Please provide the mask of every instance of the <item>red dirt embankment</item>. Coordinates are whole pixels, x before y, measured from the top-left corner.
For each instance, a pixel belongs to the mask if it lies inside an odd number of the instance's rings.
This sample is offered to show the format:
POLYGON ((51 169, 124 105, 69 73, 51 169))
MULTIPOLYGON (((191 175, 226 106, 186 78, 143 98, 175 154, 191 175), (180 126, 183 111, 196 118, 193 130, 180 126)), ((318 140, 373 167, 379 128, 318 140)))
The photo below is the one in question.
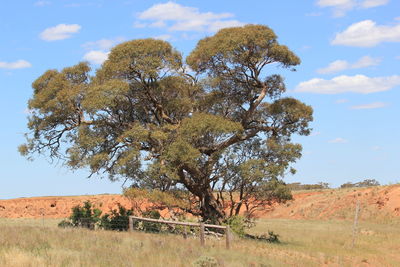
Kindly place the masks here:
MULTIPOLYGON (((364 188, 332 189, 317 191, 311 191, 293 192, 294 200, 286 203, 267 207, 259 212, 258 216, 264 218, 319 219, 351 219, 354 215, 355 202, 359 199, 361 206, 361 219, 383 219, 400 218, 400 185, 394 185, 392 186, 387 186, 364 188)), ((0 200, 0 218, 41 218, 42 216, 48 218, 65 218, 70 216, 72 207, 79 205, 88 200, 93 203, 95 207, 100 209, 105 213, 118 208, 118 203, 127 208, 131 208, 132 204, 130 200, 120 195, 95 195, 92 196, 39 197, 11 199, 7 200, 0 200)))
POLYGON ((354 219, 354 212, 357 200, 360 202, 361 212, 361 219, 368 220, 377 220, 397 218, 400 219, 400 185, 393 185, 391 186, 385 186, 362 188, 334 189, 330 189, 318 191, 311 191, 293 192, 294 200, 283 204, 275 205, 274 209, 260 214, 259 216, 265 218, 281 218, 304 219, 354 219))
POLYGON ((131 202, 126 198, 120 195, 94 195, 92 196, 79 196, 43 197, 21 198, 16 199, 0 200, 0 217, 13 218, 39 218, 43 217, 50 218, 66 218, 70 216, 71 210, 74 206, 81 205, 86 201, 90 201, 96 208, 101 209, 103 213, 108 212, 113 209, 118 209, 118 203, 127 208, 131 208, 132 206, 131 202))

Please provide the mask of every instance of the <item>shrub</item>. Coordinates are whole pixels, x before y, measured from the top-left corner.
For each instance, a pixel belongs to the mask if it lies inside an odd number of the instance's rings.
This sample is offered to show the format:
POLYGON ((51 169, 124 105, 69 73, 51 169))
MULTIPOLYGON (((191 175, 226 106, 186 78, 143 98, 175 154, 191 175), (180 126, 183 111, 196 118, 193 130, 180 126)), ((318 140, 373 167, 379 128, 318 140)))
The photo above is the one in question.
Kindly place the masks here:
POLYGON ((200 256, 193 264, 194 266, 199 267, 215 267, 219 265, 217 260, 213 257, 207 256, 200 256))
POLYGON ((118 203, 118 210, 113 210, 112 209, 111 214, 106 214, 101 217, 99 227, 104 229, 106 230, 127 231, 129 227, 129 216, 133 215, 133 210, 131 209, 129 210, 125 208, 118 203))
MULTIPOLYGON (((161 225, 158 223, 147 222, 143 222, 142 227, 144 231, 149 232, 160 232, 161 230, 161 225)), ((156 219, 160 219, 161 215, 160 214, 157 210, 150 210, 142 213, 142 216, 146 218, 156 219)))
POLYGON ((280 243, 279 236, 280 235, 276 234, 272 231, 268 231, 268 235, 270 236, 266 237, 266 241, 270 243, 280 243))
POLYGON ((74 225, 68 220, 62 220, 58 225, 58 227, 65 228, 74 227, 74 225))
POLYGON ((79 205, 72 208, 72 214, 70 218, 72 222, 73 225, 76 226, 90 229, 94 229, 95 224, 100 220, 101 210, 93 208, 92 203, 89 201, 84 202, 83 208, 79 206, 79 205))
POLYGON ((246 234, 245 237, 248 238, 271 243, 280 243, 279 237, 280 236, 272 231, 268 231, 268 235, 264 234, 258 235, 254 235, 246 234))
POLYGON ((69 220, 70 221, 66 220, 61 221, 58 225, 60 227, 81 227, 90 229, 94 229, 96 223, 100 221, 101 210, 93 208, 92 204, 90 201, 86 201, 82 207, 78 205, 72 208, 72 214, 69 219, 69 220))
POLYGON ((245 218, 241 216, 232 216, 226 220, 226 224, 230 226, 231 230, 240 237, 244 237, 246 233, 245 232, 246 225, 245 218))

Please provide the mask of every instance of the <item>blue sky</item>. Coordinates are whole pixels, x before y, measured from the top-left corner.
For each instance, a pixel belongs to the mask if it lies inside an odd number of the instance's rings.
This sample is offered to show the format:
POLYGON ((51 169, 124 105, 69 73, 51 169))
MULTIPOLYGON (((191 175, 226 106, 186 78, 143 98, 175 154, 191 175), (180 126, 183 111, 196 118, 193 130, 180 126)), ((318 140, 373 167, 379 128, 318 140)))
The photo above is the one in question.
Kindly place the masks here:
POLYGON ((303 144, 303 156, 295 166, 297 174, 284 178, 288 182, 316 183, 322 180, 336 187, 345 182, 373 178, 384 184, 400 182, 400 144, 399 140, 400 90, 400 0, 314 0, 296 1, 290 0, 204 1, 145 1, 141 0, 125 1, 96 0, 90 1, 71 1, 65 0, 25 1, 2 1, 0 11, 0 104, 1 146, 0 199, 29 196, 110 193, 121 193, 121 182, 112 183, 105 179, 92 178, 88 179, 86 170, 72 172, 56 162, 51 163, 44 157, 38 157, 33 161, 28 161, 19 155, 17 148, 24 140, 23 134, 26 130, 27 115, 26 104, 32 94, 31 83, 46 70, 63 68, 87 59, 95 69, 105 60, 111 47, 126 40, 151 37, 167 40, 187 56, 200 38, 212 35, 220 28, 248 24, 264 24, 272 28, 279 37, 279 41, 287 46, 300 56, 302 63, 296 72, 273 69, 269 71, 282 73, 286 78, 288 93, 314 107, 313 134, 307 137, 296 137, 295 140, 303 144))

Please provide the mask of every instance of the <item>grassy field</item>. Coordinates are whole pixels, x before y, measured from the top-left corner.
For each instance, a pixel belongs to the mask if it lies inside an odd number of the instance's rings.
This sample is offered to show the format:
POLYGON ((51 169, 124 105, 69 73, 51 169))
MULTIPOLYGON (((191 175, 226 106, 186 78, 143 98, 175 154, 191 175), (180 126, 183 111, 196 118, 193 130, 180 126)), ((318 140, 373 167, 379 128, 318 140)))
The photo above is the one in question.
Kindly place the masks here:
POLYGON ((137 232, 131 233, 123 233, 104 231, 92 231, 81 229, 60 229, 56 226, 59 220, 23 219, 0 219, 0 266, 158 266, 191 266, 198 260, 207 256, 215 258, 220 266, 380 266, 400 266, 400 224, 397 220, 387 224, 378 224, 361 222, 359 226, 360 230, 354 249, 350 248, 352 237, 352 223, 348 221, 315 221, 275 219, 271 220, 261 220, 251 232, 256 233, 263 233, 272 230, 281 236, 282 244, 270 244, 249 240, 235 240, 231 250, 225 250, 224 245, 224 240, 206 240, 206 248, 199 247, 199 240, 190 238, 186 240, 179 236, 163 234, 149 234, 137 232))

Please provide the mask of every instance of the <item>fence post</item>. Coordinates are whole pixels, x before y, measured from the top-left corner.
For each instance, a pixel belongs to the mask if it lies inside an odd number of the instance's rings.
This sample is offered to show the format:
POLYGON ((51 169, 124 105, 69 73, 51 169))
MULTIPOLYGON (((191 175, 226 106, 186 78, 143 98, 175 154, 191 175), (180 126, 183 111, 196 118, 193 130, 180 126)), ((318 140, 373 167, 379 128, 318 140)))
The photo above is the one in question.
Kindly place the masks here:
POLYGON ((200 223, 200 240, 201 246, 205 246, 205 228, 204 223, 200 223))
POLYGON ((188 235, 187 231, 187 227, 185 224, 184 229, 184 236, 183 234, 185 240, 186 238, 187 240, 188 235))
POLYGON ((129 232, 133 232, 133 219, 130 215, 129 217, 129 222, 128 229, 129 227, 129 232))
POLYGON ((351 247, 352 249, 354 246, 357 233, 357 229, 359 213, 360 209, 360 202, 358 198, 357 200, 355 214, 353 228, 353 235, 351 247))
POLYGON ((226 240, 226 248, 229 249, 230 249, 231 245, 231 232, 230 227, 231 226, 227 225, 225 230, 226 240))

